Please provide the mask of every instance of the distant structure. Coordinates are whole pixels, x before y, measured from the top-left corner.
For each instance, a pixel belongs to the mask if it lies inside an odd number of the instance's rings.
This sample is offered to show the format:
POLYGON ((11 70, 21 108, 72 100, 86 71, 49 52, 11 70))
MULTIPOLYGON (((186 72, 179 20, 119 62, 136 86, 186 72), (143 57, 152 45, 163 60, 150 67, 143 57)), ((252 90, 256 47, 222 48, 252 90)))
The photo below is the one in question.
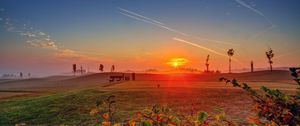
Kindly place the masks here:
POLYGON ((22 80, 23 76, 23 73, 21 71, 20 73, 20 77, 22 80))
POLYGON ((1 79, 17 79, 18 77, 14 74, 3 74, 1 77, 1 79))
POLYGON ((253 69, 254 65, 253 67, 253 61, 251 61, 251 72, 254 72, 254 67, 253 69))
POLYGON ((75 75, 77 68, 76 64, 74 64, 73 63, 72 68, 74 75, 75 77, 75 75))
POLYGON ((234 54, 234 50, 232 48, 227 51, 227 52, 229 59, 229 73, 231 73, 231 58, 234 54))
POLYGON ((113 75, 109 76, 109 81, 110 83, 116 81, 129 81, 130 80, 130 76, 127 74, 123 73, 120 75, 121 74, 117 75, 113 75))
POLYGON ((104 67, 103 64, 100 64, 99 67, 99 71, 102 72, 104 71, 104 67))
POLYGON ((132 80, 135 81, 135 73, 132 73, 132 80))
POLYGON ((80 74, 82 75, 86 73, 86 69, 85 71, 82 67, 81 69, 76 70, 75 73, 80 74))
POLYGON ((27 74, 29 79, 31 77, 31 73, 30 73, 27 74))
POLYGON ((207 55, 206 62, 205 66, 206 64, 206 72, 209 72, 209 65, 208 60, 209 62, 209 56, 211 55, 207 55))
POLYGON ((85 69, 84 70, 82 66, 80 66, 80 69, 77 69, 77 65, 75 64, 73 64, 72 67, 74 76, 77 74, 83 75, 83 74, 87 73, 85 69))
POLYGON ((112 64, 111 71, 112 72, 114 72, 115 68, 114 64, 113 66, 112 64))
POLYGON ((80 70, 81 76, 83 74, 83 70, 82 66, 80 66, 80 70))

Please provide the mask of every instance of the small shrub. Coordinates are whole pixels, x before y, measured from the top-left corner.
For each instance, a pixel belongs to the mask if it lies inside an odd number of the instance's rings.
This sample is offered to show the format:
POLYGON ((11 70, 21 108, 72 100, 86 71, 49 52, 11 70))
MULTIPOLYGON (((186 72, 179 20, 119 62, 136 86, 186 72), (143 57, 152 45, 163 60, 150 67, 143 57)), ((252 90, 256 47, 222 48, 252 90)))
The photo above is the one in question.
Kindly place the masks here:
MULTIPOLYGON (((296 88, 298 89, 297 94, 293 95, 288 95, 284 93, 277 89, 269 89, 268 87, 262 86, 261 89, 264 92, 261 94, 258 93, 245 83, 238 83, 236 79, 231 80, 224 78, 220 78, 220 81, 224 81, 226 83, 230 83, 234 86, 232 87, 237 87, 241 88, 250 94, 252 98, 256 103, 255 111, 257 112, 257 117, 253 117, 249 119, 253 124, 264 125, 281 125, 298 126, 300 123, 300 88, 296 88)), ((300 73, 300 68, 290 68, 291 74, 294 78, 294 79, 300 87, 300 80, 298 76, 298 73, 300 73)))
POLYGON ((227 125, 232 126, 236 125, 234 122, 229 120, 226 116, 225 112, 221 109, 215 109, 216 114, 212 115, 207 114, 209 113, 203 112, 199 112, 196 114, 191 114, 187 116, 185 115, 179 114, 173 111, 169 107, 165 106, 155 105, 151 108, 147 108, 141 111, 136 113, 134 116, 127 119, 121 123, 116 123, 113 117, 115 112, 113 106, 116 102, 113 100, 114 96, 109 96, 109 97, 102 101, 97 101, 96 104, 97 107, 92 109, 90 112, 90 115, 96 117, 97 121, 101 124, 105 126, 161 126, 187 126, 185 125, 191 126, 200 126, 217 125, 222 126, 227 125), (107 107, 101 108, 99 106, 104 104, 107 107))

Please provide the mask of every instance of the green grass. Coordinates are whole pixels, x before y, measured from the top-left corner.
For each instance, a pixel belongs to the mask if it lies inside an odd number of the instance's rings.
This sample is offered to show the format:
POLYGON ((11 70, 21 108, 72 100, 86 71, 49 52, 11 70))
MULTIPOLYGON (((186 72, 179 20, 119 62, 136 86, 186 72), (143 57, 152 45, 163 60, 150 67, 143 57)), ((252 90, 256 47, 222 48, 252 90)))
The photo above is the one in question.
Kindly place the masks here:
POLYGON ((45 96, 30 98, 17 99, 5 101, 0 101, 0 125, 13 125, 17 123, 25 123, 28 125, 58 125, 62 124, 71 125, 95 125, 95 120, 89 114, 90 109, 95 106, 95 102, 98 98, 107 96, 109 93, 89 89, 91 90, 83 90, 79 91, 56 94, 45 96))

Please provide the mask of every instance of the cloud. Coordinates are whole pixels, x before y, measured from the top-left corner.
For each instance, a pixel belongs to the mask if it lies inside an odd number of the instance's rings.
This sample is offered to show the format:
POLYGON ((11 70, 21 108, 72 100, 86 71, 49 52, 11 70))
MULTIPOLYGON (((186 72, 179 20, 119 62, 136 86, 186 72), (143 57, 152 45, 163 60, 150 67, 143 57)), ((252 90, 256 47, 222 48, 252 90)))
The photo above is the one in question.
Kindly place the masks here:
POLYGON ((50 35, 47 34, 41 31, 37 30, 30 26, 26 24, 21 25, 24 27, 20 28, 16 27, 19 25, 15 25, 10 18, 5 18, 4 25, 4 29, 5 27, 6 31, 14 33, 18 33, 20 36, 25 37, 26 40, 25 41, 28 46, 39 48, 49 49, 58 50, 59 48, 54 40, 50 39, 50 35))
POLYGON ((20 35, 28 37, 37 37, 37 35, 33 33, 29 32, 21 32, 20 35))
POLYGON ((169 65, 171 65, 175 67, 180 66, 182 66, 188 63, 190 61, 184 58, 174 58, 170 60, 166 63, 169 65))
POLYGON ((58 50, 58 47, 54 44, 56 43, 52 41, 46 42, 42 41, 38 39, 34 39, 32 40, 27 40, 26 42, 29 46, 34 47, 40 48, 51 49, 58 50))
POLYGON ((47 35, 43 32, 39 32, 38 34, 42 36, 47 35))
POLYGON ((0 19, 4 21, 0 23, 3 23, 4 27, 4 28, 7 32, 16 33, 25 39, 25 42, 27 47, 31 47, 43 49, 48 49, 52 50, 55 57, 59 59, 56 60, 75 61, 83 61, 88 62, 86 61, 96 62, 101 61, 98 59, 99 55, 96 56, 96 53, 92 54, 90 52, 86 53, 78 51, 77 51, 63 47, 63 45, 59 45, 55 40, 54 41, 50 35, 27 24, 21 24, 21 26, 12 21, 10 18, 6 17, 1 17, 0 19))
MULTIPOLYGON (((82 54, 83 53, 70 49, 61 49, 59 50, 55 53, 55 55, 56 57, 63 60, 72 61, 84 61, 97 62, 104 61, 103 57, 102 60, 99 60, 98 57, 82 54)), ((105 60, 107 60, 106 58, 105 60)))

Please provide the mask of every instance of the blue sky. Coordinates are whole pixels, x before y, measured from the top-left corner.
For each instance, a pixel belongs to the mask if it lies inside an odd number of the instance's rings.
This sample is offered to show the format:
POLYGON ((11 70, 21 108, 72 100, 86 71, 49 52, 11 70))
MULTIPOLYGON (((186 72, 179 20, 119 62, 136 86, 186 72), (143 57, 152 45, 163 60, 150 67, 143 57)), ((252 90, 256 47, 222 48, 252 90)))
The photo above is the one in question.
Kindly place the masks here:
POLYGON ((217 64, 227 59, 206 50, 174 41, 174 37, 195 43, 221 53, 233 47, 238 53, 234 56, 240 61, 236 63, 236 69, 247 67, 250 60, 254 60, 258 67, 268 67, 264 52, 271 46, 280 58, 274 65, 278 67, 298 65, 300 60, 291 57, 297 56, 300 52, 297 48, 300 32, 300 1, 296 0, 198 0, 191 1, 169 0, 160 1, 156 0, 149 1, 131 0, 92 0, 88 1, 80 0, 29 0, 25 1, 15 0, 0 0, 0 6, 0 28, 1 58, 0 67, 1 71, 14 73, 21 71, 32 71, 38 74, 49 74, 69 71, 69 64, 76 63, 81 64, 86 67, 96 68, 100 62, 111 65, 116 64, 124 69, 166 68, 164 61, 174 57, 185 57, 191 61, 188 67, 199 67, 207 54, 215 55, 213 63, 215 68, 226 69, 226 65, 217 64), (121 10, 123 9, 152 19, 151 23, 135 19, 136 16, 121 10), (34 41, 38 37, 28 37, 28 33, 43 33, 38 38, 44 41, 34 41), (217 40, 226 43, 231 43, 232 45, 216 43, 209 40, 217 40), (8 30, 6 18, 14 29, 8 30), (153 20, 160 22, 163 26, 154 22, 153 20), (51 66, 51 70, 44 66, 51 66), (62 64, 60 69, 57 64, 62 64), (25 64, 20 65, 14 62, 25 64), (184 32, 186 35, 179 34, 184 32))

